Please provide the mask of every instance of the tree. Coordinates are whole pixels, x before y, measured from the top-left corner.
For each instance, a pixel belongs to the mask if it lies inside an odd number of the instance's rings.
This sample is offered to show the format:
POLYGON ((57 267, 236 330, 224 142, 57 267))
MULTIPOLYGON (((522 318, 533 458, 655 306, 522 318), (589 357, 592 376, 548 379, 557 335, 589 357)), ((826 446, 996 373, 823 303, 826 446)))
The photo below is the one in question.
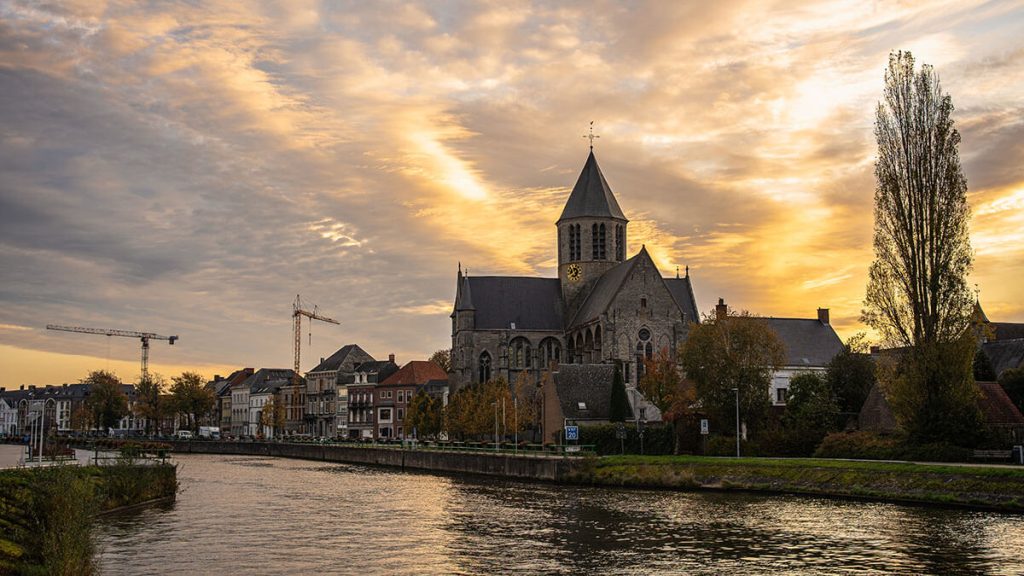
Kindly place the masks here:
POLYGON ((429 361, 434 363, 440 367, 446 372, 451 372, 451 351, 448 349, 441 349, 434 352, 429 359, 429 361))
POLYGON ((644 373, 638 383, 638 389, 661 413, 663 421, 667 422, 672 429, 673 447, 675 453, 679 452, 679 436, 676 423, 692 414, 692 407, 696 400, 694 384, 684 380, 677 366, 677 361, 667 347, 662 347, 652 358, 644 361, 644 373))
POLYGON ((789 391, 786 401, 786 409, 784 419, 788 427, 797 431, 801 437, 807 440, 812 450, 828 432, 836 430, 839 408, 832 390, 825 378, 813 373, 802 373, 791 378, 789 391))
POLYGON ((874 243, 875 258, 871 266, 862 319, 880 333, 888 345, 903 349, 893 357, 895 362, 884 374, 883 388, 898 420, 916 441, 962 441, 977 423, 976 388, 970 368, 975 348, 965 345, 975 303, 966 283, 972 260, 968 229, 970 212, 966 196, 967 187, 958 156, 960 137, 951 117, 953 107, 950 96, 943 94, 934 69, 926 65, 915 73, 912 54, 900 51, 891 55, 885 78, 884 101, 877 106, 875 131, 877 143, 874 243))
POLYGON ((416 437, 422 439, 436 437, 442 428, 442 410, 441 401, 435 397, 421 390, 415 394, 408 407, 405 418, 405 426, 410 434, 415 430, 416 437))
POLYGON ((609 415, 610 422, 623 422, 631 416, 629 402, 627 397, 620 364, 616 362, 614 370, 614 374, 611 392, 609 415))
POLYGON ((992 382, 998 379, 993 366, 987 354, 985 354, 981 348, 978 348, 975 353, 972 370, 975 381, 992 382))
POLYGON ((202 376, 194 372, 184 372, 181 376, 172 378, 173 383, 170 390, 171 396, 171 405, 174 411, 185 419, 187 428, 195 430, 197 423, 197 416, 209 413, 216 404, 215 396, 210 390, 206 389, 202 376))
POLYGON ((164 418, 166 410, 163 394, 167 384, 165 379, 159 374, 153 374, 141 379, 137 387, 137 400, 135 406, 136 416, 144 420, 145 433, 149 434, 151 430, 151 423, 156 423, 157 429, 164 418))
POLYGON ((877 107, 875 132, 877 143, 874 246, 875 258, 870 268, 863 320, 882 334, 889 345, 906 347, 955 341, 968 327, 974 303, 967 282, 972 256, 968 233, 970 213, 966 195, 967 185, 961 169, 958 152, 960 137, 951 117, 953 106, 950 97, 942 92, 938 79, 931 66, 925 65, 915 74, 913 57, 908 51, 891 54, 885 78, 884 102, 877 107))
POLYGON ((262 408, 259 418, 260 430, 261 434, 263 429, 267 428, 271 429, 270 438, 278 437, 280 431, 283 431, 285 424, 285 406, 279 399, 278 395, 272 394, 262 408))
POLYGON ((874 360, 868 354, 869 350, 864 333, 858 333, 847 340, 842 351, 831 359, 826 368, 826 379, 841 412, 851 414, 859 412, 876 380, 874 360))
POLYGON ((121 419, 129 414, 128 399, 121 387, 123 383, 111 372, 101 370, 92 372, 81 382, 90 386, 85 403, 91 415, 90 419, 93 424, 102 430, 116 427, 121 419))
POLYGON ((1013 368, 1005 370, 999 375, 998 382, 1017 407, 1024 412, 1024 368, 1013 368))
POLYGON ((682 361, 687 377, 695 382, 696 395, 706 413, 723 429, 736 426, 734 389, 739 389, 740 419, 751 427, 756 427, 763 423, 769 411, 769 390, 772 374, 784 361, 783 345, 776 334, 765 321, 746 312, 739 314, 731 313, 707 319, 704 323, 692 326, 682 352, 682 361))

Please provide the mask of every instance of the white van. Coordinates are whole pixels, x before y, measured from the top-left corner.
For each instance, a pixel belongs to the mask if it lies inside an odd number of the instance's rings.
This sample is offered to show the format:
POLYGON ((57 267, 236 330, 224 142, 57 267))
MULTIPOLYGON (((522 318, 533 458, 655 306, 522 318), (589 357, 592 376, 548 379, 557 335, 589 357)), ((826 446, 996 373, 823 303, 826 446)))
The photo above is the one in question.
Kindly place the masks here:
POLYGON ((184 440, 189 440, 193 439, 193 433, 188 430, 179 430, 177 433, 177 438, 184 440))

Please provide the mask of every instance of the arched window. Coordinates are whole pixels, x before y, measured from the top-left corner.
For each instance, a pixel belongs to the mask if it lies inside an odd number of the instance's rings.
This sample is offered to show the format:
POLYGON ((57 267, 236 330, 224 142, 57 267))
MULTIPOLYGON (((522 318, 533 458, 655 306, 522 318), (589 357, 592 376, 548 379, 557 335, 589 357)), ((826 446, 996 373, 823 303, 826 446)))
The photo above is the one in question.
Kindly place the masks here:
POLYGON ((616 260, 620 262, 624 260, 625 248, 624 229, 622 225, 616 225, 615 239, 616 247, 616 260))
MULTIPOLYGON (((600 326, 595 327, 594 340, 594 347, 595 351, 600 352, 602 345, 602 331, 600 326)), ((601 354, 598 354, 599 359, 601 354)))
POLYGON ((489 353, 485 351, 479 356, 479 382, 483 383, 489 381, 491 378, 491 357, 489 353))
POLYGON ((525 338, 521 337, 517 337, 509 344, 509 367, 513 369, 525 369, 531 367, 531 349, 529 341, 525 338))
POLYGON ((607 258, 606 245, 606 226, 602 223, 598 228, 598 254, 597 259, 604 260, 607 258))
POLYGON ((541 341, 539 348, 540 364, 540 368, 546 369, 550 368, 553 362, 557 366, 561 360, 561 347, 559 341, 554 338, 550 337, 541 341))
POLYGON ((570 224, 569 229, 569 261, 576 261, 576 252, 578 245, 578 237, 576 227, 576 225, 570 224))
POLYGON ((644 364, 644 342, 638 342, 636 346, 636 353, 637 375, 637 383, 643 377, 645 365, 644 364))
POLYGON ((583 363, 584 345, 584 338, 582 334, 577 334, 576 338, 575 347, 575 363, 583 363))
POLYGON ((645 355, 647 360, 652 360, 653 358, 653 347, 651 342, 648 342, 645 347, 645 355))
POLYGON ((592 259, 595 260, 599 259, 599 237, 598 224, 592 224, 592 232, 591 236, 592 244, 592 259))

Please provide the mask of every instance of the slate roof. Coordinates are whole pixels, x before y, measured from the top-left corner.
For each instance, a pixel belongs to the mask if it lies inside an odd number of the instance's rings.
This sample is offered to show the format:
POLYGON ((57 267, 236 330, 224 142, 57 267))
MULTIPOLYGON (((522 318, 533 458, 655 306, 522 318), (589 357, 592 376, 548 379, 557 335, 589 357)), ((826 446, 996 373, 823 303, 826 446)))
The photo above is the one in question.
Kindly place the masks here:
POLYGON ((517 330, 548 330, 561 331, 563 327, 561 295, 561 286, 558 279, 522 277, 490 276, 467 277, 467 285, 472 287, 472 300, 476 307, 475 320, 475 329, 509 329, 514 322, 517 330))
POLYGON ((363 350, 356 344, 349 344, 344 346, 319 364, 309 372, 337 371, 349 359, 360 361, 354 363, 365 362, 365 358, 374 359, 370 355, 363 350), (360 360, 360 356, 366 357, 360 360))
POLYGON ((367 378, 368 382, 364 385, 373 385, 383 381, 391 375, 399 370, 399 366, 390 360, 376 361, 364 362, 356 366, 352 374, 339 375, 338 384, 355 384, 355 373, 363 372, 367 373, 367 378))
POLYGON ((432 380, 447 380, 447 374, 441 367, 434 363, 429 361, 410 361, 406 365, 383 381, 380 386, 419 385, 425 384, 432 380))
POLYGON ((994 339, 997 340, 1024 339, 1024 323, 996 322, 991 322, 990 325, 994 331, 994 339))
POLYGON ((981 346, 982 351, 987 355, 997 375, 1008 369, 1015 368, 1024 367, 1024 339, 1014 339, 1012 340, 997 340, 984 343, 981 346))
POLYGON ((1024 424, 1024 417, 1000 385, 995 382, 977 382, 982 394, 979 402, 979 406, 988 424, 1024 424))
POLYGON ((634 256, 618 264, 607 271, 599 278, 572 320, 570 326, 576 326, 595 319, 607 310, 618 293, 620 288, 627 278, 643 253, 647 253, 645 247, 634 256))
POLYGON ((689 276, 682 278, 668 278, 664 279, 669 290, 679 307, 685 315, 688 322, 700 323, 700 318, 692 288, 689 276))
POLYGON ((463 276, 460 266, 457 278, 457 288, 455 306, 455 311, 470 310, 476 310, 472 298, 470 284, 469 286, 468 276, 463 276))
POLYGON ((258 370, 240 385, 248 387, 251 393, 257 393, 260 391, 265 391, 269 388, 278 388, 291 384, 295 375, 294 369, 273 369, 263 368, 258 370))
POLYGON ((555 391, 564 417, 575 420, 609 420, 611 391, 614 376, 614 366, 610 364, 562 364, 554 374, 555 391), (579 408, 582 401, 587 409, 579 408))
POLYGON ((596 158, 591 151, 558 221, 580 217, 609 217, 627 221, 597 163, 596 158))
POLYGON ((816 319, 765 318, 770 327, 776 331, 785 346, 786 352, 785 366, 824 367, 837 354, 843 350, 843 343, 830 325, 824 324, 816 319))

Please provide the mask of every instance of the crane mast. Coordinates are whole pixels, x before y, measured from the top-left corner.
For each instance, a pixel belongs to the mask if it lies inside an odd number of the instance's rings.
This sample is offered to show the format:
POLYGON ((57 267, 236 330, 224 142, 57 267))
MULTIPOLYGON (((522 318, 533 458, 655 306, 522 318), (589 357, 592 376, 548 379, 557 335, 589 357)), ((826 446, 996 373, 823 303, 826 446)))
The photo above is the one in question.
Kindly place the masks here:
POLYGON ((172 336, 163 336, 155 333, 130 331, 114 329, 92 328, 47 324, 46 329, 98 335, 139 338, 141 342, 141 372, 143 381, 148 378, 149 340, 167 340, 171 346, 180 338, 176 335, 172 336))
POLYGON ((297 295, 293 305, 294 341, 294 384, 296 389, 292 396, 292 409, 301 408, 299 398, 300 396, 298 388, 301 378, 300 374, 301 366, 301 329, 302 317, 305 316, 311 320, 317 320, 337 325, 341 323, 329 317, 320 314, 317 306, 314 305, 311 311, 304 308, 300 295, 297 295))

